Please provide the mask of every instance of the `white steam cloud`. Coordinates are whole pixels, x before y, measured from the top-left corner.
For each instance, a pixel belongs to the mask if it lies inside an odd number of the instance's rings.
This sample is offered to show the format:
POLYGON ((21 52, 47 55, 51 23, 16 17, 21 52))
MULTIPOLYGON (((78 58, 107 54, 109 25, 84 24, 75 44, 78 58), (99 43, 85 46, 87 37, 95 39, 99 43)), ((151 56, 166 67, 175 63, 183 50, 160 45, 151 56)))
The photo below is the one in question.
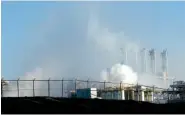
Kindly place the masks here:
POLYGON ((134 72, 133 72, 132 68, 126 65, 122 64, 114 64, 116 65, 112 66, 112 69, 111 67, 109 71, 109 69, 102 72, 102 78, 107 81, 114 81, 112 82, 122 81, 124 83, 132 84, 136 84, 137 82, 137 74, 134 72))
MULTIPOLYGON (((91 80, 123 81, 130 83, 134 83, 138 82, 143 83, 148 85, 152 85, 156 84, 158 85, 163 84, 161 79, 157 79, 157 76, 152 75, 145 73, 138 72, 134 62, 135 58, 133 52, 141 50, 140 44, 132 40, 125 35, 123 31, 115 32, 110 30, 112 29, 104 26, 99 19, 98 12, 89 12, 83 5, 77 6, 74 5, 73 9, 68 10, 53 10, 52 14, 46 22, 44 20, 44 27, 40 27, 40 31, 38 30, 31 32, 31 39, 35 41, 35 45, 31 46, 27 52, 24 57, 23 64, 20 68, 26 73, 22 73, 24 77, 19 78, 29 80, 34 78, 38 80, 45 80, 49 78, 54 79, 72 79, 76 78, 86 80, 89 78, 91 80), (129 65, 119 64, 123 60, 123 56, 120 51, 120 48, 126 49, 131 52, 128 59, 129 65), (110 72, 104 69, 110 67, 110 72), (29 74, 24 75, 29 71, 29 74)), ((27 96, 32 95, 32 83, 26 83, 20 83, 20 92, 20 96, 27 96), (31 89, 29 90, 21 90, 22 89, 31 89)), ((35 84, 35 89, 41 89, 36 92, 36 96, 43 95, 47 95, 47 83, 48 82, 44 83, 39 82, 35 84)), ((50 85, 53 87, 53 91, 50 95, 57 96, 61 95, 61 89, 56 89, 61 87, 59 83, 54 83, 50 85)), ((8 91, 3 94, 9 96, 17 95, 16 91, 8 92, 8 91)), ((17 83, 13 83, 8 86, 8 89, 15 89, 17 83)), ((65 88, 69 87, 73 87, 68 84, 65 88)), ((138 67, 139 71, 142 68, 138 67)))

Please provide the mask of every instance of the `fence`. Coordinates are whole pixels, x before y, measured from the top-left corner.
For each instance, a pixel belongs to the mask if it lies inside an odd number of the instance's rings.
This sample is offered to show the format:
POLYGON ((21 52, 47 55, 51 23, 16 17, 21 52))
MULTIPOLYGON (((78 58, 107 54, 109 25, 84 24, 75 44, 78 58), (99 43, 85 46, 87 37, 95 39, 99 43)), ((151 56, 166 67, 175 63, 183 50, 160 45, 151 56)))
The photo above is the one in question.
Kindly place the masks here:
MULTIPOLYGON (((76 80, 78 79, 71 80, 67 80, 63 79, 59 80, 50 80, 52 79, 44 80, 35 80, 37 79, 29 80, 22 80, 18 79, 16 80, 1 80, 2 90, 1 88, 2 97, 12 97, 33 96, 40 96, 59 97, 69 97, 70 91, 76 91, 77 89, 88 88, 97 88, 97 90, 101 90, 105 89, 109 87, 116 88, 121 88, 125 86, 126 85, 133 86, 133 84, 128 84, 121 82, 116 83, 112 82, 108 82, 104 81, 102 82, 98 81, 82 80, 76 80), (8 83, 3 85, 2 85, 3 83, 8 83)), ((153 86, 139 85, 152 89, 155 91, 163 90, 165 89, 153 86)))

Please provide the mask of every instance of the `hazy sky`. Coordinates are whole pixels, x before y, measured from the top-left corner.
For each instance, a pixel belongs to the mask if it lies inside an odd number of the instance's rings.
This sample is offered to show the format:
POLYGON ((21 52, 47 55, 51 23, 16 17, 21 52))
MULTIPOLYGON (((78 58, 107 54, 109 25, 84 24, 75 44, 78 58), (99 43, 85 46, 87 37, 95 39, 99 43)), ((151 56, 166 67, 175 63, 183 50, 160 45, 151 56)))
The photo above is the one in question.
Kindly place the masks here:
POLYGON ((79 76, 97 76, 100 74, 101 70, 111 65, 120 61, 121 57, 119 50, 121 43, 125 41, 125 37, 127 38, 127 42, 136 44, 136 42, 143 43, 140 47, 155 48, 159 53, 163 48, 167 48, 170 56, 169 65, 173 71, 172 73, 180 79, 184 79, 185 49, 185 2, 3 2, 2 5, 2 74, 5 78, 10 79, 16 78, 17 76, 21 76, 37 67, 44 68, 49 73, 53 73, 46 75, 63 76, 61 75, 73 77, 74 75, 79 76), (89 35, 93 35, 94 40, 90 39, 89 35), (125 34, 117 35, 121 32, 125 34))

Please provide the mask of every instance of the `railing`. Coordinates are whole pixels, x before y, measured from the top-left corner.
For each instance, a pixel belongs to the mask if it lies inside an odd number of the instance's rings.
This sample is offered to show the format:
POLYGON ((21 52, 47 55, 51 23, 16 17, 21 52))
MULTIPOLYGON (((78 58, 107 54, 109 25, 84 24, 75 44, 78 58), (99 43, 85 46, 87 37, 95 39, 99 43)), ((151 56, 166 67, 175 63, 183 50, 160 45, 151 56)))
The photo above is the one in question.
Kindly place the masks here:
POLYGON ((62 80, 54 80, 50 79, 46 80, 39 80, 35 79, 29 80, 24 80, 19 79, 15 80, 1 80, 1 85, 5 82, 7 82, 7 84, 2 87, 1 91, 2 97, 26 97, 24 96, 30 97, 39 96, 58 97, 69 97, 70 91, 76 91, 77 89, 88 88, 97 88, 97 90, 104 90, 110 87, 114 89, 115 88, 120 89, 124 87, 125 85, 130 86, 137 86, 135 85, 143 86, 149 88, 153 90, 153 92, 157 91, 161 91, 165 89, 161 88, 158 88, 160 87, 141 85, 139 84, 134 85, 121 82, 113 83, 115 82, 99 81, 81 80, 76 79, 72 80, 60 79, 62 80))

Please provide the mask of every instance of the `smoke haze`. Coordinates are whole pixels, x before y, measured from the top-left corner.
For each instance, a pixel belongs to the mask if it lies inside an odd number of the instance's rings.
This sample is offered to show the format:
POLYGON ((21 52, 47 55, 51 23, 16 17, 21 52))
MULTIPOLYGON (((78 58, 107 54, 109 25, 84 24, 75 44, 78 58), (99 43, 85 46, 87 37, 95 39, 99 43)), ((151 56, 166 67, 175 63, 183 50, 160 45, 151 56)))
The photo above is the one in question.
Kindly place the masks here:
MULTIPOLYGON (((76 78, 81 79, 99 80, 118 81, 125 80, 126 82, 133 83, 139 82, 148 85, 159 85, 159 87, 164 87, 162 79, 158 79, 159 76, 148 73, 142 73, 141 62, 141 56, 138 57, 138 64, 136 67, 135 56, 135 52, 139 52, 143 47, 142 41, 138 41, 131 39, 121 30, 116 32, 111 30, 111 28, 103 25, 101 20, 106 21, 106 19, 101 19, 99 15, 98 8, 100 7, 89 7, 93 9, 89 9, 84 5, 80 5, 81 8, 74 7, 74 10, 68 12, 68 17, 71 20, 67 20, 65 12, 57 8, 52 10, 48 15, 48 19, 43 24, 39 26, 39 30, 33 31, 31 37, 36 41, 35 45, 29 47, 29 51, 26 55, 23 61, 22 65, 22 69, 24 72, 20 78, 21 79, 34 79, 43 80, 51 78, 52 79, 72 79, 76 78), (128 65, 120 64, 124 59, 124 55, 121 53, 120 48, 127 49, 129 53, 128 56, 128 65), (106 68, 110 68, 110 77, 106 69, 106 68)), ((32 87, 32 83, 25 84, 20 84, 20 88, 31 89, 32 87)), ((47 84, 37 83, 35 87, 39 89, 46 88, 47 84)), ((22 95, 32 95, 32 91, 25 93, 27 94, 19 93, 22 95)), ((37 92, 38 95, 44 95, 47 91, 41 93, 37 92)), ((53 92, 53 95, 60 95, 56 92, 53 92)), ((158 65, 157 69, 159 72, 160 65, 158 65)), ((14 95, 8 93, 5 95, 14 95)))

